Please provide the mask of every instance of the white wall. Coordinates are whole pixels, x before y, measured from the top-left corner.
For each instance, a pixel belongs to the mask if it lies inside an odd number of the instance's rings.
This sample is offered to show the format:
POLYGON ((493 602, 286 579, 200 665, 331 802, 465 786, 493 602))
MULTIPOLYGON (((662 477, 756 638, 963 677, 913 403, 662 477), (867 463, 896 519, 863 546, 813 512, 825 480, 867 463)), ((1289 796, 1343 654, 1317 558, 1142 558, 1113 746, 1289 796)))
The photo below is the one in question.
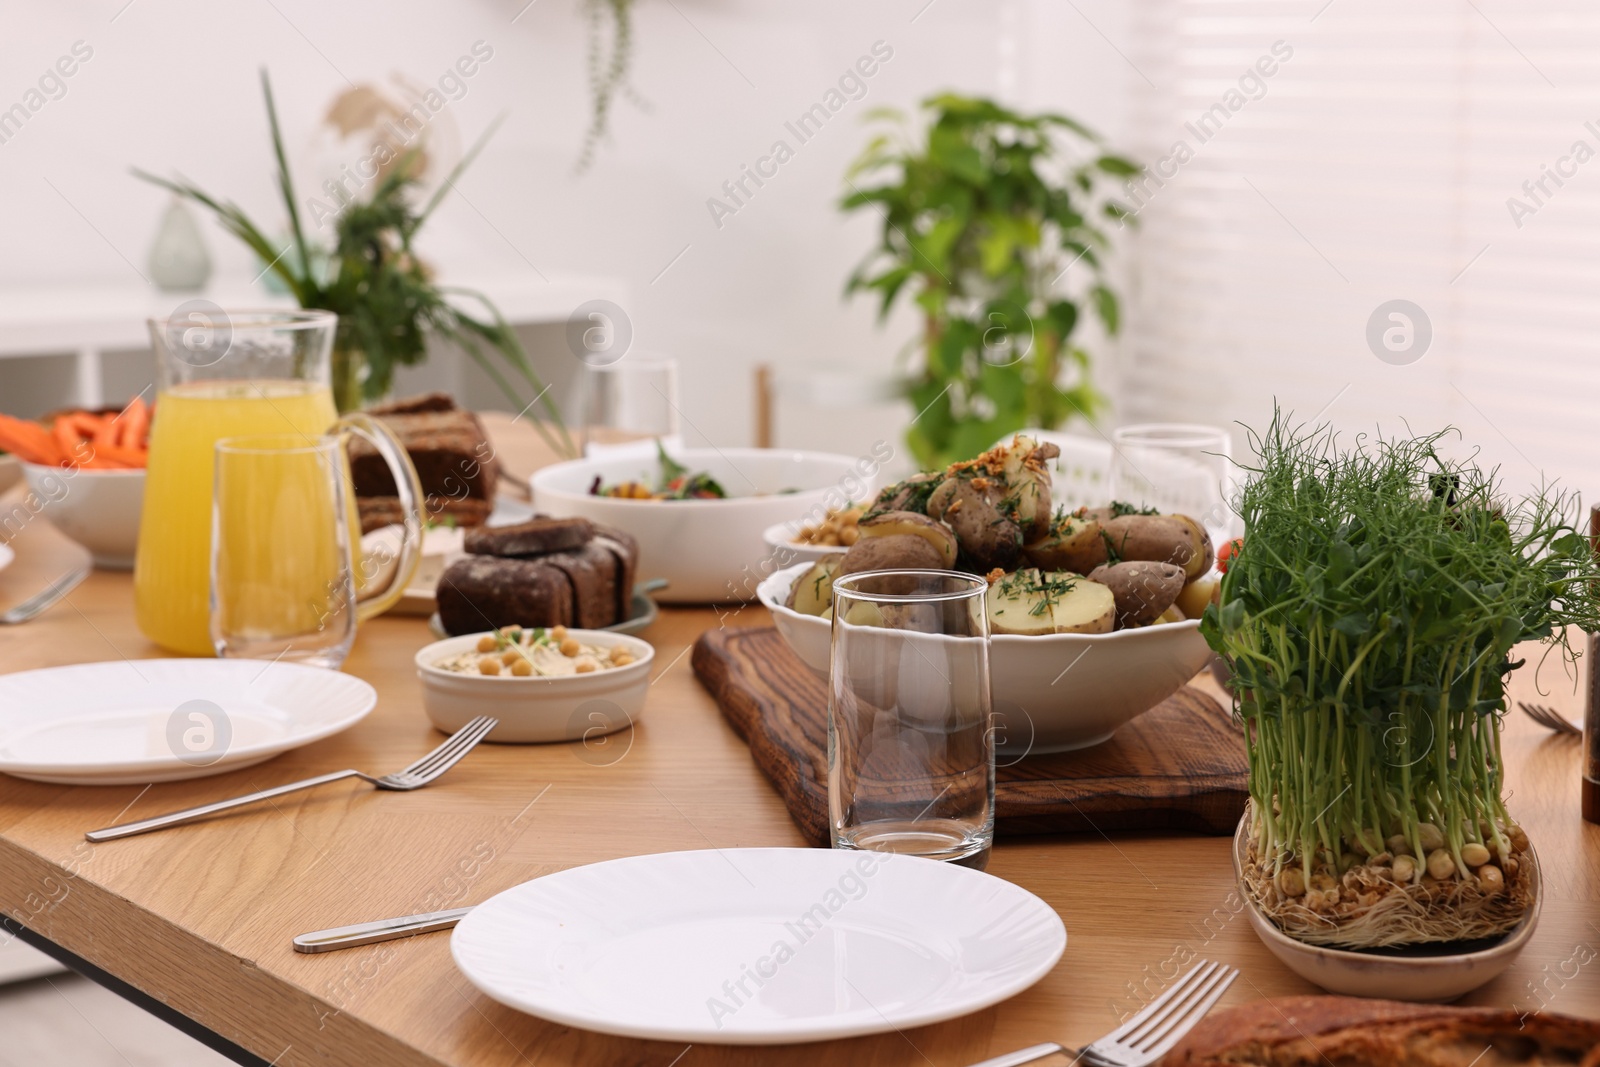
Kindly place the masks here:
MULTIPOLYGON (((431 225, 423 247, 446 271, 611 275, 629 283, 636 345, 677 355, 684 365, 683 410, 688 422, 718 444, 746 444, 752 432, 750 368, 762 360, 790 368, 831 362, 882 373, 916 327, 904 316, 880 331, 867 301, 844 303, 842 281, 873 238, 875 220, 836 211, 844 169, 867 137, 858 119, 869 106, 907 105, 940 88, 997 95, 1024 105, 1069 111, 1117 138, 1125 129, 1130 70, 1107 39, 1127 45, 1125 6, 1110 0, 892 0, 638 0, 634 84, 650 111, 619 103, 612 137, 584 176, 572 172, 587 114, 587 28, 575 0, 490 0, 334 4, 287 0, 219 4, 186 0, 66 0, 51 4, 0 2, 0 107, 8 106, 79 39, 94 50, 91 58, 0 152, 0 284, 135 277, 123 257, 142 267, 165 196, 127 175, 129 165, 183 174, 246 207, 265 224, 279 225, 256 69, 270 67, 291 150, 304 156, 326 104, 347 82, 381 81, 396 71, 419 83, 433 81, 480 39, 494 51, 448 110, 466 143, 504 111, 506 124, 431 225), (800 146, 782 125, 813 103, 878 40, 893 49, 861 100, 851 103, 808 143, 800 146), (719 230, 705 201, 782 137, 796 155, 719 230)), ((782 442, 864 448, 876 437, 896 438, 906 414, 896 405, 882 411, 779 418, 782 442)), ((253 274, 243 250, 207 225, 220 272, 253 274)))

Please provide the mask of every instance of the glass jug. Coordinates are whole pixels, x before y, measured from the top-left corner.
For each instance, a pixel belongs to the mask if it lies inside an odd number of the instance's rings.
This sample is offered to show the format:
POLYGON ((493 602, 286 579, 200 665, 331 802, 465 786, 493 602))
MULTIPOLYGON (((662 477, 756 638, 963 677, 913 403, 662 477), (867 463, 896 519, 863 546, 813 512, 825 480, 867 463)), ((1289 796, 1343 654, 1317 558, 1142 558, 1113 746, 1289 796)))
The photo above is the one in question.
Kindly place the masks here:
MULTIPOLYGON (((332 398, 330 356, 338 319, 334 313, 315 310, 224 311, 197 301, 170 318, 148 321, 158 367, 158 389, 134 577, 136 618, 142 633, 167 650, 194 655, 214 655, 209 608, 215 445, 221 438, 288 433, 314 440, 328 434, 357 433, 369 440, 391 468, 405 518, 398 565, 388 586, 378 594, 362 588, 357 617, 361 621, 388 608, 400 597, 420 562, 422 493, 416 472, 400 441, 378 420, 356 413, 339 418, 332 398)), ((360 552, 360 531, 352 493, 345 493, 352 555, 360 552)), ((356 557, 351 568, 358 575, 367 570, 356 557)))

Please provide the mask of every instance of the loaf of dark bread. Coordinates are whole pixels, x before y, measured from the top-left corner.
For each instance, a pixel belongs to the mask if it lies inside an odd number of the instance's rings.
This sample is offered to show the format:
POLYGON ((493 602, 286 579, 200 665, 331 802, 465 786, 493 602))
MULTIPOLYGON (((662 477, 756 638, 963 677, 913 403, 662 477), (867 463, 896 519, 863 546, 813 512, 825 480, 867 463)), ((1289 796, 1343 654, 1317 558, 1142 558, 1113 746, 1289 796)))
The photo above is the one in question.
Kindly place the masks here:
POLYGON ((468 556, 450 564, 441 577, 436 590, 437 611, 445 631, 455 636, 514 625, 535 626, 573 625, 574 590, 564 570, 541 561, 468 556))
POLYGON ((1600 1067, 1600 1022, 1538 1012, 1416 1004, 1331 996, 1305 996, 1257 1001, 1208 1015, 1162 1062, 1162 1067, 1321 1067, 1454 1067, 1527 1065, 1531 1067, 1600 1067))
POLYGON ((464 535, 464 548, 468 553, 504 557, 531 557, 581 548, 594 536, 594 527, 588 520, 581 518, 554 518, 540 515, 522 523, 507 526, 485 527, 467 530, 464 535))
MULTIPOLYGON (((371 409, 368 413, 381 420, 400 439, 417 470, 425 498, 424 517, 436 522, 451 516, 461 525, 477 525, 492 505, 497 474, 493 451, 481 424, 474 413, 457 408, 447 394, 427 394, 371 409), (490 507, 464 505, 471 500, 490 507)), ((397 500, 397 490, 390 469, 373 447, 360 437, 352 437, 349 452, 352 479, 357 499, 397 500)))
POLYGON ((539 516, 516 526, 468 529, 462 537, 469 556, 451 564, 441 577, 436 592, 440 620, 448 634, 458 635, 511 625, 546 627, 560 624, 588 629, 604 628, 629 618, 637 572, 638 544, 631 534, 576 518, 564 519, 539 516))

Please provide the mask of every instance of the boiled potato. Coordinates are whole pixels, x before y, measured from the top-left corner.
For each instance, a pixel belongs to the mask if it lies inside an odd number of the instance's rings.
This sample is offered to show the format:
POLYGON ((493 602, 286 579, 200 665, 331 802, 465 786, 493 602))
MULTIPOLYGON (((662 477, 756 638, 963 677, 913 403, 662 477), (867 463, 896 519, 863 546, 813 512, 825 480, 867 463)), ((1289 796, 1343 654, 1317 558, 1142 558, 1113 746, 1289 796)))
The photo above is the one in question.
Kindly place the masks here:
POLYGON ((1202 577, 1193 579, 1187 583, 1176 599, 1174 605, 1189 619, 1199 619, 1204 613, 1206 606, 1212 602, 1218 592, 1220 585, 1220 579, 1213 577, 1202 577))
POLYGON ((1174 605, 1170 606, 1149 624, 1155 625, 1180 622, 1185 621, 1185 615, 1174 605))
POLYGON ((1118 628, 1142 625, 1155 619, 1171 606, 1184 586, 1186 577, 1182 568, 1174 564, 1143 560, 1101 566, 1089 575, 1091 580, 1107 586, 1115 598, 1118 628))
POLYGON ((992 633, 1032 636, 1051 634, 1056 632, 1051 602, 1046 598, 1039 572, 1034 569, 1022 569, 1006 575, 991 583, 986 596, 986 608, 992 633))
POLYGON ((1186 525, 1190 529, 1195 551, 1184 566, 1189 578, 1196 579, 1210 571, 1213 565, 1214 549, 1208 532, 1199 522, 1189 516, 1181 514, 1173 514, 1168 517, 1186 525))
POLYGON ((1061 512, 1056 515, 1044 537, 1024 546, 1023 553, 1029 564, 1043 571, 1068 571, 1081 574, 1086 574, 1107 561, 1107 548, 1098 521, 1071 516, 1061 512))
POLYGON ((858 529, 863 539, 891 536, 909 535, 923 538, 939 552, 944 570, 955 565, 958 548, 955 534, 944 524, 921 514, 905 511, 890 511, 878 514, 860 522, 858 529))
POLYGON ((845 624, 859 626, 882 627, 885 621, 880 608, 877 604, 864 601, 854 601, 850 605, 841 619, 845 624))
POLYGON ((1003 464, 1004 480, 1009 489, 1008 497, 1014 501, 1013 515, 1027 537, 1044 536, 1051 522, 1051 478, 1044 461, 1059 455, 1059 448, 1053 444, 1042 446, 1030 436, 1016 435, 1006 452, 1003 464))
MULTIPOLYGON (((1072 585, 1062 593, 1051 607, 1056 633, 1098 634, 1111 632, 1115 626, 1115 602, 1113 592, 1104 585, 1073 575, 1072 585)), ((1046 574, 1046 580, 1061 576, 1046 574)))
POLYGON ((1074 574, 1023 569, 1000 578, 990 585, 986 605, 992 633, 1037 636, 1055 633, 1105 633, 1113 630, 1115 615, 1114 597, 1108 588, 1074 574))
POLYGON ((1124 515, 1103 524, 1110 554, 1119 561, 1148 561, 1173 564, 1185 569, 1187 579, 1209 568, 1209 558, 1201 555, 1201 545, 1196 526, 1172 516, 1124 515), (1196 563, 1195 556, 1200 556, 1200 569, 1194 574, 1188 573, 1188 568, 1196 563))
POLYGON ((934 490, 928 498, 926 506, 926 513, 929 517, 937 520, 944 518, 946 509, 954 497, 959 481, 955 478, 946 478, 934 490))
POLYGON ((832 607, 832 582, 845 556, 841 553, 827 556, 817 561, 793 583, 785 606, 801 613, 809 615, 822 615, 832 607))
POLYGON ((840 576, 864 571, 914 569, 948 569, 944 556, 929 539, 919 535, 902 533, 863 537, 847 551, 837 572, 840 576))
POLYGON ((994 480, 982 477, 956 479, 956 486, 950 502, 943 512, 943 518, 953 531, 970 570, 983 575, 996 568, 1005 571, 1014 570, 1021 558, 1022 532, 1018 524, 1001 512, 996 502, 1001 488, 994 480))

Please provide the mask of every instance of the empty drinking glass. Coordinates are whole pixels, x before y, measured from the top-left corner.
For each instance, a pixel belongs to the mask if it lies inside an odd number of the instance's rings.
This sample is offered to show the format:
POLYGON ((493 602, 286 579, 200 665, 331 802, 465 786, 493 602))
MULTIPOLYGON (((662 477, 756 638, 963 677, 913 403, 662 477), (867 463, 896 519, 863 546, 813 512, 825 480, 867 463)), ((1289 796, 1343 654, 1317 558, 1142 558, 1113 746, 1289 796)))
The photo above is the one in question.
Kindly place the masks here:
POLYGON ((669 448, 682 442, 678 404, 678 368, 675 359, 631 351, 612 364, 586 365, 580 373, 575 407, 582 451, 589 456, 622 450, 637 450, 640 443, 659 439, 669 448))
POLYGON ((829 713, 829 799, 833 847, 902 853, 984 867, 993 838, 994 765, 989 668, 989 635, 984 599, 988 584, 979 576, 946 571, 901 570, 854 573, 834 582, 829 713))
POLYGON ((1200 522, 1218 546, 1234 535, 1234 518, 1229 502, 1232 492, 1231 436, 1225 428, 1194 424, 1138 424, 1114 430, 1109 486, 1112 499, 1141 507, 1154 508, 1164 513, 1186 514, 1200 522))

